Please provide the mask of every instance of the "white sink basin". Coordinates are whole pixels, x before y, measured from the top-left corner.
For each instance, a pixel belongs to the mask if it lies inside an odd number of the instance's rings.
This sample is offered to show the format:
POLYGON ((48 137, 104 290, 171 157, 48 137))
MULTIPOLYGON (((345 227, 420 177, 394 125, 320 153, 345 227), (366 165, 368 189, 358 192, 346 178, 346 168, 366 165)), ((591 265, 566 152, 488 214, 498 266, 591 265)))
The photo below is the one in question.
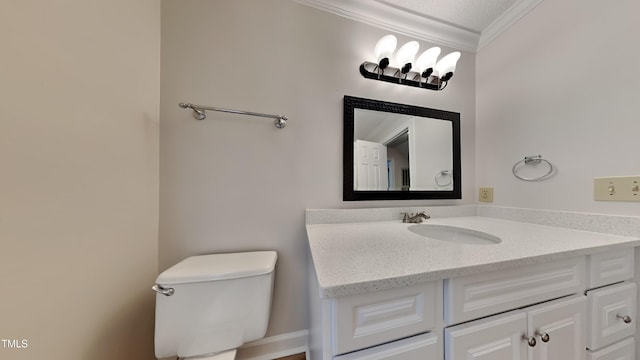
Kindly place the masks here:
POLYGON ((408 230, 418 235, 446 242, 463 244, 486 245, 491 245, 500 243, 501 239, 493 235, 483 232, 458 227, 432 224, 417 224, 408 226, 408 230))

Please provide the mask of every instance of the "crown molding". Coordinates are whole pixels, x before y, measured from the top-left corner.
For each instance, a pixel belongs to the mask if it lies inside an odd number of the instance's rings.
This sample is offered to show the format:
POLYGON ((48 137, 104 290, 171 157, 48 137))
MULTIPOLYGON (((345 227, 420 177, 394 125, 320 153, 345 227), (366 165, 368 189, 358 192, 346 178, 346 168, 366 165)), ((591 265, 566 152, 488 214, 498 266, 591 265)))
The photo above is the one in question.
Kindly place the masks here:
POLYGON ((293 0, 293 1, 347 18, 417 39, 465 51, 476 53, 495 39, 544 0, 520 0, 495 20, 480 34, 474 31, 426 16, 397 8, 383 0, 293 0))
POLYGON ((476 32, 412 12, 408 12, 385 4, 381 1, 363 0, 293 0, 293 1, 344 17, 417 39, 465 51, 477 52, 480 34, 476 32))
POLYGON ((544 0, 520 0, 511 7, 491 23, 486 29, 482 31, 479 41, 477 50, 478 52, 484 47, 494 40, 532 10, 544 0))

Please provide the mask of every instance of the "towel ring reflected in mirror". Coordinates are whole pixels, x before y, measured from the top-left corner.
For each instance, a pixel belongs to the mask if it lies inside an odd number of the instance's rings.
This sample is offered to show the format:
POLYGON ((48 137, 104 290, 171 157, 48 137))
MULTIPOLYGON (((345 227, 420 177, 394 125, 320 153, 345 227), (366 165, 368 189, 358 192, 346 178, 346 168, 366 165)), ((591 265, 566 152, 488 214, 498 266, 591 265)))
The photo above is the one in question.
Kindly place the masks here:
POLYGON ((437 185, 442 187, 451 185, 453 181, 452 173, 448 170, 443 170, 436 175, 434 180, 437 185))

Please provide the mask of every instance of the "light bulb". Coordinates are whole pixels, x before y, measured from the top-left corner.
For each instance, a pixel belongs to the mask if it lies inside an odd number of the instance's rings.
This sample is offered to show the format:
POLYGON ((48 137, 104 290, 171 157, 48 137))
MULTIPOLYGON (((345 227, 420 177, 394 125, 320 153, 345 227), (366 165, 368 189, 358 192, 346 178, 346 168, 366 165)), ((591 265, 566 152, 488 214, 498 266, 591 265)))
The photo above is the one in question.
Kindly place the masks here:
POLYGON ((389 64, 389 59, 395 49, 397 44, 397 38, 393 35, 387 35, 379 39, 375 46, 374 50, 377 62, 380 68, 382 69, 386 68, 389 64))
POLYGON ((403 74, 405 74, 409 72, 412 66, 415 56, 418 51, 419 47, 419 43, 416 41, 410 41, 403 45, 398 51, 396 55, 396 60, 398 65, 401 69, 403 74))
POLYGON ((422 77, 428 77, 433 71, 433 67, 435 66, 437 58, 440 54, 441 50, 439 46, 430 48, 420 55, 416 61, 416 65, 422 77))
POLYGON ((452 52, 443 57, 434 67, 434 73, 444 81, 448 81, 452 77, 456 67, 457 62, 461 56, 461 52, 452 52))

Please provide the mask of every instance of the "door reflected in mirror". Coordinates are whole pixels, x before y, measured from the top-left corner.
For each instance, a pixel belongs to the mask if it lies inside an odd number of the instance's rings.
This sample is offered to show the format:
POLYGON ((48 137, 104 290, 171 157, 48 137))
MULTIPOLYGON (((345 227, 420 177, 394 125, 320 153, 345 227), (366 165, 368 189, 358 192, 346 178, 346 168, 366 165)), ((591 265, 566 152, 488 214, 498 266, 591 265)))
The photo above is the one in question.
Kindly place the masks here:
POLYGON ((440 110, 345 96, 344 183, 344 200, 415 199, 461 199, 460 177, 459 114, 440 110))
POLYGON ((452 141, 453 127, 451 121, 410 115, 384 112, 357 108, 354 112, 354 154, 354 190, 408 191, 413 190, 453 190, 452 176, 453 170, 452 141))

